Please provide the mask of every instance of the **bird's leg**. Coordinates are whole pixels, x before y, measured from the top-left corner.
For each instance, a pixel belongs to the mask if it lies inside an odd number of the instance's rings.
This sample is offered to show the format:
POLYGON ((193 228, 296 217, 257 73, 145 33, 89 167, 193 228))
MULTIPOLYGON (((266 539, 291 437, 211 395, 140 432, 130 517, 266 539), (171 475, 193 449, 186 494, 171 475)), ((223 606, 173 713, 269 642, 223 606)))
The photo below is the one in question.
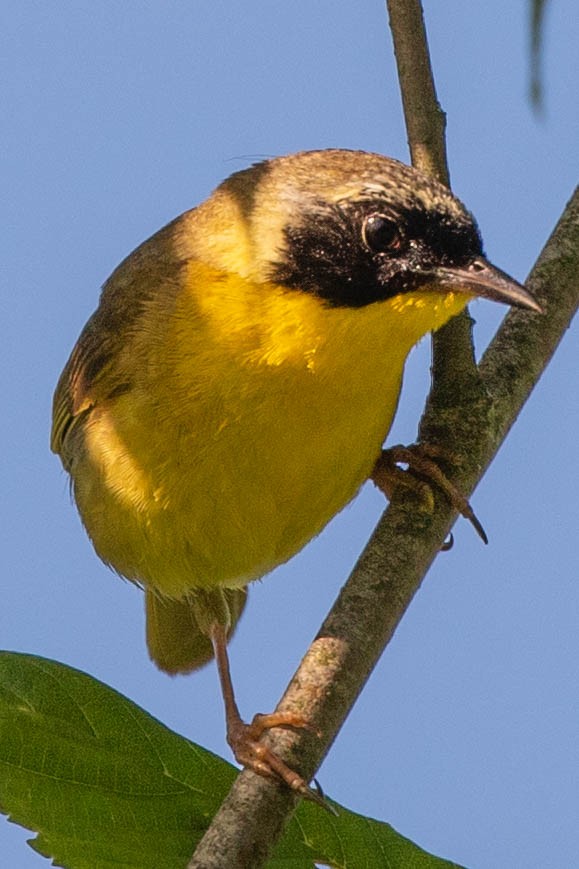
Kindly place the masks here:
POLYGON ((408 447, 399 445, 383 450, 374 467, 371 478, 390 500, 395 489, 399 486, 419 490, 420 496, 432 507, 432 495, 428 484, 434 484, 443 492, 453 507, 471 523, 482 540, 487 543, 489 539, 468 501, 446 476, 434 459, 449 458, 442 449, 434 445, 426 444, 416 444, 408 447), (399 464, 405 464, 409 467, 406 473, 399 464))
POLYGON ((260 742, 260 738, 264 732, 274 727, 308 728, 308 722, 298 714, 286 713, 256 714, 250 724, 245 723, 241 718, 234 693, 229 664, 226 630, 222 624, 214 622, 210 631, 210 636, 218 669, 226 716, 227 740, 238 763, 258 774, 268 778, 280 779, 291 789, 305 798, 317 803, 329 810, 329 805, 320 793, 310 787, 302 777, 285 764, 278 755, 260 742))

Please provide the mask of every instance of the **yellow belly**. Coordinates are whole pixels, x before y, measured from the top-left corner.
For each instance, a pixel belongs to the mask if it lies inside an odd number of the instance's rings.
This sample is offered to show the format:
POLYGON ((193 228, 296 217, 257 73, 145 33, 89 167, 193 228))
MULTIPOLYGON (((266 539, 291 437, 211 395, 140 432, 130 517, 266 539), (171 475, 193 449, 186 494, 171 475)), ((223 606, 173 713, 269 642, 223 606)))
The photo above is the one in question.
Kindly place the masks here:
MULTIPOLYGON (((83 429, 83 447, 72 471, 78 507, 99 555, 121 574, 178 598, 191 588, 240 585, 261 576, 293 555, 351 499, 368 476, 395 414, 405 358, 413 345, 428 330, 438 327, 464 306, 467 298, 423 292, 356 309, 326 308, 309 295, 259 287, 253 295, 230 279, 230 304, 223 315, 223 282, 213 295, 210 280, 197 273, 190 278, 192 288, 205 278, 205 296, 183 291, 156 345, 130 348, 141 376, 132 378, 133 389, 95 407, 83 429)), ((153 305, 146 316, 157 317, 153 305)))

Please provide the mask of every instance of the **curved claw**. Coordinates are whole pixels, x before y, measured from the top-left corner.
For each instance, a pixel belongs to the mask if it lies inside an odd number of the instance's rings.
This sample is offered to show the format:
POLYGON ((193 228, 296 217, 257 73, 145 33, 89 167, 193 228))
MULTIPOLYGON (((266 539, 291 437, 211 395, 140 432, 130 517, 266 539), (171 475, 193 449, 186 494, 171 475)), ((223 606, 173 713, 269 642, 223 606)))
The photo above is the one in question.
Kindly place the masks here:
POLYGON ((448 536, 443 543, 440 549, 441 552, 448 552, 453 548, 454 544, 454 537, 451 531, 448 536))

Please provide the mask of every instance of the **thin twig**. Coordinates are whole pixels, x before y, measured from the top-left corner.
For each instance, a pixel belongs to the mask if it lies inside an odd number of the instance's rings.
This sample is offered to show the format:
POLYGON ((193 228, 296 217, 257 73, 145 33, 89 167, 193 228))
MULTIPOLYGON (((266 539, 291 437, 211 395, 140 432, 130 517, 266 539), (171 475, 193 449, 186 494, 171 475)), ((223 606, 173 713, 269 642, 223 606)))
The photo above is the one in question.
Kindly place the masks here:
MULTIPOLYGON (((435 557, 455 517, 447 504, 439 498, 433 515, 419 512, 409 497, 391 504, 379 523, 364 552, 276 709, 307 715, 315 732, 288 733, 279 730, 268 735, 267 744, 307 778, 313 776, 435 557)), ((462 423, 457 425, 446 445, 456 458, 459 471, 452 481, 468 494, 483 474, 557 346, 579 303, 579 192, 575 193, 531 275, 530 287, 547 309, 545 317, 512 310, 486 353, 481 368, 485 397, 458 410, 462 423)), ((192 858, 187 869, 256 869, 263 866, 292 812, 296 800, 286 788, 244 771, 238 778, 192 858)))
POLYGON ((438 101, 432 72, 422 8, 420 0, 386 0, 393 40, 409 147, 413 166, 450 187, 450 180, 447 160, 445 136, 446 116, 438 101))
MULTIPOLYGON (((446 116, 439 103, 433 78, 421 0, 386 0, 394 46, 410 152, 413 166, 450 187, 450 182, 445 139, 446 116)), ((432 401, 448 403, 447 391, 459 392, 471 387, 472 380, 477 379, 471 318, 466 310, 433 336, 432 383, 432 401)))

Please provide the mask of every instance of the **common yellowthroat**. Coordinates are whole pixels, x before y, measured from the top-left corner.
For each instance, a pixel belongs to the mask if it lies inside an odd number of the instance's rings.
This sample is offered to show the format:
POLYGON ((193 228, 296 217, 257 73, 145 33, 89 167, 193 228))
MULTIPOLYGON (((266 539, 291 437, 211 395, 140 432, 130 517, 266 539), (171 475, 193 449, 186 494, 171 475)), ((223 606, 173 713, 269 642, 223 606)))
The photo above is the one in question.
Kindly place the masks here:
POLYGON ((70 475, 78 509, 98 555, 115 571, 145 588, 148 649, 158 666, 171 674, 195 669, 216 655, 225 700, 228 738, 239 761, 264 775, 279 775, 291 786, 307 795, 307 784, 257 741, 266 727, 303 722, 291 716, 262 716, 247 726, 240 718, 231 686, 226 643, 245 605, 246 585, 296 554, 353 497, 372 472, 395 414, 406 357, 421 337, 443 325, 475 295, 540 311, 528 291, 484 259, 480 234, 472 216, 447 188, 395 160, 359 151, 327 150, 300 153, 266 161, 232 175, 202 204, 180 216, 131 253, 105 283, 98 308, 85 327, 60 378, 54 398, 52 446, 70 475))

